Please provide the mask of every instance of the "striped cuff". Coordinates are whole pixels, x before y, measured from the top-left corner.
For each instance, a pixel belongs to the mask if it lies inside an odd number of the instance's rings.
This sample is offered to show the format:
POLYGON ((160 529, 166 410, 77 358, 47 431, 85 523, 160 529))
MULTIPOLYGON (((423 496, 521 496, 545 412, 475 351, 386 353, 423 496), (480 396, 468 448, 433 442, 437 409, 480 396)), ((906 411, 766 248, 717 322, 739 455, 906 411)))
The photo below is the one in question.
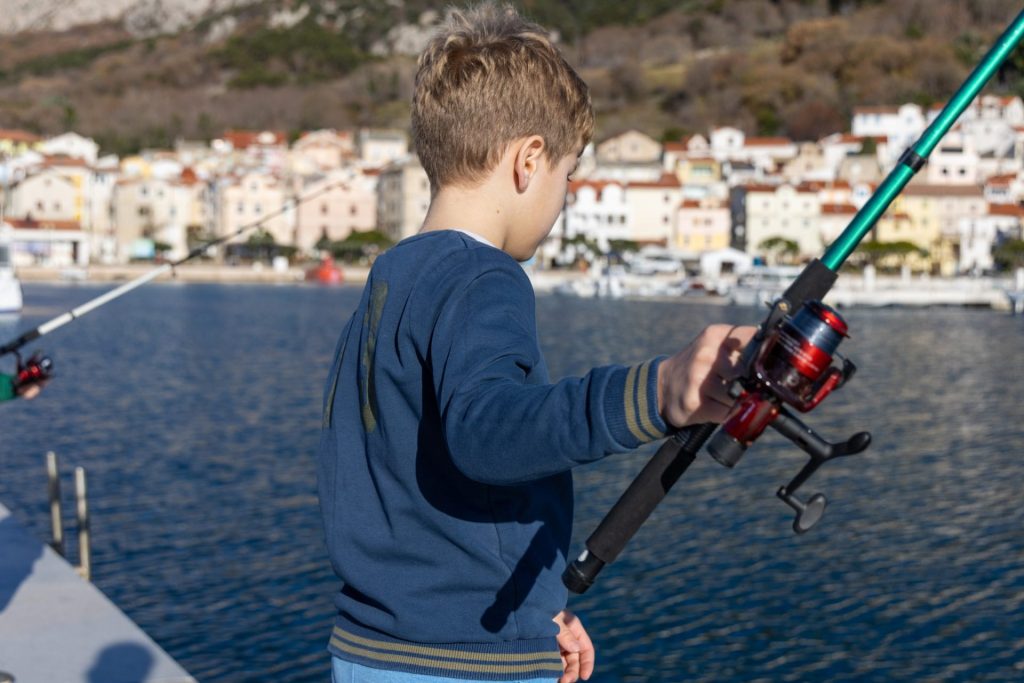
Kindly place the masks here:
POLYGON ((658 368, 666 356, 660 356, 641 364, 617 369, 609 380, 604 403, 607 425, 614 439, 625 447, 631 449, 643 444, 663 438, 667 435, 668 428, 658 412, 658 399, 657 384, 658 368))
POLYGON ((336 624, 333 629, 328 650, 334 655, 344 660, 379 669, 458 679, 505 681, 539 678, 556 679, 564 673, 555 637, 490 643, 419 644, 395 639, 348 624, 336 624))

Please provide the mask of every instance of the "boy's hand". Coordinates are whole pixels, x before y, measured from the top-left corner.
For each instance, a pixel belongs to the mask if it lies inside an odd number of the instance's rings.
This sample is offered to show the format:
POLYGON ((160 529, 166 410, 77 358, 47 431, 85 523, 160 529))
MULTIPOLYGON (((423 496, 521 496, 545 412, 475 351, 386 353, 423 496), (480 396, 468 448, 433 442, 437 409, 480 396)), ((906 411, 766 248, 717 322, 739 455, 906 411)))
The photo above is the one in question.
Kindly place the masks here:
POLYGON ((559 626, 560 630, 556 637, 558 643, 563 664, 563 673, 558 683, 574 683, 581 678, 585 680, 589 679, 594 670, 595 656, 594 647, 580 620, 570 610, 563 610, 552 619, 559 626))
POLYGON ((734 401, 727 391, 738 372, 737 366, 741 352, 758 328, 751 326, 710 325, 689 346, 661 363, 658 370, 658 394, 659 412, 667 424, 677 428, 708 422, 719 423, 724 421, 734 401))

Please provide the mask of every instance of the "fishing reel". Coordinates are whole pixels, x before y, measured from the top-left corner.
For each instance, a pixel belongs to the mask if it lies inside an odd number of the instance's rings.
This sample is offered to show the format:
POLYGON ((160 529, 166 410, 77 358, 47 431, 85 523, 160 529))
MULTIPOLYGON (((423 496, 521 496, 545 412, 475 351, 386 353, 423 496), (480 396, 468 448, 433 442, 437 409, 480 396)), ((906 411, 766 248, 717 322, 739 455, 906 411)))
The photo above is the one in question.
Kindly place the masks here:
POLYGON ((24 362, 21 355, 15 352, 17 360, 17 367, 13 382, 16 392, 20 393, 29 387, 43 384, 53 377, 53 364, 52 359, 37 351, 24 362))
POLYGON ((810 456, 810 460, 790 482, 778 490, 777 496, 795 511, 794 532, 805 533, 823 516, 828 501, 822 493, 816 493, 804 502, 794 493, 822 464, 834 458, 860 453, 869 446, 871 438, 868 432, 857 433, 845 442, 829 443, 788 411, 787 406, 805 413, 814 409, 831 393, 847 382, 855 374, 856 366, 849 360, 840 356, 841 366, 834 365, 838 345, 848 334, 847 324, 835 310, 819 301, 807 302, 792 315, 786 315, 778 302, 757 343, 751 346, 744 359, 745 376, 733 383, 730 393, 736 402, 722 426, 707 444, 708 452, 723 466, 733 468, 749 447, 769 426, 790 440, 810 456))

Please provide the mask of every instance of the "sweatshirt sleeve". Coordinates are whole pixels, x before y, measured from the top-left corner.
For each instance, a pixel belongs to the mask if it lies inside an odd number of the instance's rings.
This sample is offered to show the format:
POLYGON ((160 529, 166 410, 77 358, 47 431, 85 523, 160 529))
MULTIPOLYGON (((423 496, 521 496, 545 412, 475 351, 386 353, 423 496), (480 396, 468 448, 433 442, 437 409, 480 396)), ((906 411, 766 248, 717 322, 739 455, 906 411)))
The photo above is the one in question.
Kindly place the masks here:
POLYGON ((12 376, 0 373, 0 401, 14 400, 17 396, 14 384, 14 377, 12 376))
POLYGON ((430 345, 432 373, 446 441, 454 463, 467 477, 488 484, 513 484, 548 476, 617 452, 624 452, 665 436, 668 429, 657 410, 657 371, 663 356, 632 366, 613 365, 595 368, 580 378, 567 378, 553 384, 529 384, 528 374, 541 360, 537 340, 532 286, 520 267, 510 260, 484 269, 449 298, 435 324, 430 345))

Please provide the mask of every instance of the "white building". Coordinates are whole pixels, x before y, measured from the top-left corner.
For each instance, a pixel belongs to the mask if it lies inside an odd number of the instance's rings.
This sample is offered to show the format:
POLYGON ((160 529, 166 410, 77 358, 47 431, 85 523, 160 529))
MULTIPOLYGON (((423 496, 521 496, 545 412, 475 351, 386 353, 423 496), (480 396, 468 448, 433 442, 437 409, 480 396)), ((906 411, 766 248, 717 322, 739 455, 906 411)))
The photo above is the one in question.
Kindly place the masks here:
POLYGON ((377 225, 377 172, 351 169, 336 169, 329 173, 303 178, 296 193, 300 200, 296 214, 297 218, 295 244, 301 249, 311 253, 322 238, 334 241, 344 240, 353 232, 363 232, 375 229, 377 225))
POLYGON ((656 140, 638 130, 629 130, 601 141, 596 147, 598 165, 645 164, 649 165, 661 162, 662 156, 662 145, 656 140))
POLYGON ((80 191, 73 181, 52 168, 43 168, 8 188, 9 194, 6 205, 6 215, 17 218, 43 221, 80 222, 80 191))
POLYGON ((743 155, 743 149, 746 135, 739 129, 732 127, 716 127, 711 132, 709 138, 711 156, 720 161, 735 160, 746 160, 743 155))
POLYGON ((792 140, 782 137, 745 137, 738 159, 747 161, 769 172, 773 172, 789 161, 793 160, 798 155, 798 147, 792 140))
POLYGON ((962 273, 979 273, 992 270, 995 265, 993 254, 994 247, 1005 239, 1020 239, 1024 217, 1024 207, 998 204, 988 206, 988 213, 978 216, 959 218, 959 254, 958 271, 962 273))
POLYGON ((95 164, 98 158, 99 146, 95 141, 73 132, 69 132, 48 139, 38 144, 37 150, 46 155, 57 156, 64 156, 83 160, 89 164, 95 164))
POLYGON ((124 262, 140 255, 138 251, 140 241, 146 240, 167 245, 169 258, 180 258, 188 252, 189 231, 205 232, 210 222, 207 186, 190 173, 172 180, 157 178, 127 178, 117 182, 112 196, 113 218, 111 229, 108 233, 97 233, 94 239, 100 244, 99 258, 105 261, 114 260, 124 262))
POLYGON ((609 250, 611 240, 632 240, 632 235, 629 223, 629 205, 626 198, 626 186, 623 182, 587 179, 570 182, 564 214, 560 222, 563 227, 563 237, 570 238, 580 236, 597 243, 600 248, 605 251, 609 250))
POLYGON ((217 230, 219 235, 226 235, 257 222, 263 222, 259 229, 271 235, 277 244, 292 246, 295 242, 295 212, 288 203, 291 198, 286 183, 276 174, 250 170, 242 176, 229 180, 219 188, 217 230))
POLYGON ((304 133, 291 147, 292 168, 296 173, 307 174, 332 171, 355 159, 356 151, 354 136, 350 131, 337 131, 332 129, 315 131, 304 133))
POLYGON ((979 157, 975 149, 973 138, 958 128, 948 132, 934 149, 924 170, 924 175, 928 183, 935 184, 974 186, 980 184, 979 169, 979 157))
POLYGON ((377 183, 377 228, 392 240, 397 242, 418 232, 422 225, 430 205, 431 195, 429 180, 417 157, 413 155, 390 163, 381 170, 377 183))
POLYGON ((906 148, 910 147, 920 136, 927 126, 924 112, 920 106, 910 103, 898 106, 855 107, 851 127, 852 135, 866 137, 887 136, 889 144, 885 161, 886 168, 893 165, 906 148))
POLYGON ((17 219, 8 218, 0 224, 0 228, 11 240, 11 253, 12 263, 16 266, 40 265, 54 267, 86 266, 90 260, 89 240, 76 221, 17 219))
POLYGON ((360 129, 358 136, 358 152, 360 161, 368 168, 380 168, 394 161, 399 161, 409 156, 409 146, 406 134, 402 131, 379 129, 360 129))
POLYGON ((817 191, 811 187, 783 184, 779 186, 750 186, 746 187, 745 228, 746 252, 753 255, 764 255, 762 244, 770 238, 783 238, 798 243, 799 257, 808 258, 820 255, 823 246, 820 225, 821 204, 817 191))
POLYGON ((626 211, 629 240, 644 244, 657 244, 668 246, 675 231, 676 210, 682 199, 682 186, 675 174, 665 173, 656 181, 631 182, 626 185, 625 190, 626 211))

